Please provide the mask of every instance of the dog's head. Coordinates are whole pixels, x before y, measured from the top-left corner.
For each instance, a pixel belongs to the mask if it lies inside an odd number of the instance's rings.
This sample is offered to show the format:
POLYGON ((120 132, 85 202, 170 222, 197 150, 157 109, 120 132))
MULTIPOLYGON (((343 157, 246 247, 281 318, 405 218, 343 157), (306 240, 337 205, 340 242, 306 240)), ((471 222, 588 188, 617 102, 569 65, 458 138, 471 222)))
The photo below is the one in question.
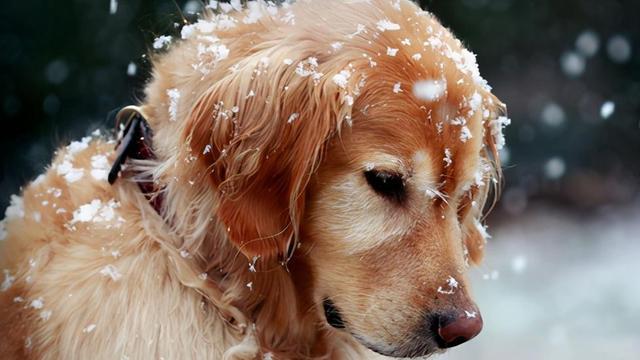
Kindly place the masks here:
POLYGON ((306 296, 328 324, 347 332, 371 349, 387 355, 407 357, 420 356, 470 340, 483 328, 480 314, 471 298, 464 273, 469 262, 479 262, 486 235, 480 221, 489 189, 498 182, 499 164, 497 149, 501 146, 502 106, 479 75, 474 57, 437 20, 408 1, 318 2, 296 4, 280 15, 289 19, 259 23, 249 30, 228 30, 230 55, 215 66, 232 68, 211 85, 194 106, 184 134, 192 152, 201 159, 213 185, 220 191, 218 217, 226 226, 229 239, 249 258, 289 260, 292 256, 291 275, 302 296, 306 296))

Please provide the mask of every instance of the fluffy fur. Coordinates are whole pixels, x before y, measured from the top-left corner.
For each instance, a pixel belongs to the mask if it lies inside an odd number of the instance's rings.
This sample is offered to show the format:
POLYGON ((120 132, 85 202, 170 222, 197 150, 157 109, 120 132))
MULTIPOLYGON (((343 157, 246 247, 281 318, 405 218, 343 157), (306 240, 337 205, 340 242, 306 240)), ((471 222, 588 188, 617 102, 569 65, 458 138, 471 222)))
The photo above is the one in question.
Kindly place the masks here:
POLYGON ((277 9, 260 2, 246 10, 204 14, 201 21, 183 31, 184 40, 170 44, 168 51, 154 58, 153 75, 141 107, 154 132, 155 161, 131 161, 114 187, 105 182, 104 164, 113 161, 115 141, 98 134, 60 149, 47 172, 24 188, 22 198, 14 197, 2 226, 1 266, 6 275, 0 294, 0 356, 4 359, 114 358, 133 359, 308 359, 357 359, 377 356, 366 347, 385 353, 412 354, 417 323, 426 312, 452 308, 474 309, 463 273, 467 263, 481 261, 485 229, 478 223, 491 185, 497 183, 496 122, 502 106, 478 75, 473 58, 435 18, 408 1, 330 1, 303 1, 277 9), (400 173, 406 183, 407 201, 401 207, 371 191, 362 173, 373 168, 400 173), (165 200, 162 215, 157 214, 137 187, 135 174, 152 175, 165 200), (320 302, 329 296, 342 311, 350 331, 338 331, 327 325, 320 302), (414 94, 415 83, 427 79, 444 80, 447 92, 427 101, 414 94), (448 288, 447 278, 456 277, 458 286, 448 288))

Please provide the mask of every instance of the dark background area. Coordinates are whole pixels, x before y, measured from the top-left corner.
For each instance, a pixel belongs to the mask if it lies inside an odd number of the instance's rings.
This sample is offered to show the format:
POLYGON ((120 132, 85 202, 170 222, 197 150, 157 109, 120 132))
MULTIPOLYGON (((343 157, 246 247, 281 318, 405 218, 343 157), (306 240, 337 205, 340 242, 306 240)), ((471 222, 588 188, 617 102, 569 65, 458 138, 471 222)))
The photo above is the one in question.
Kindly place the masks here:
MULTIPOLYGON (((506 182, 501 209, 514 215, 521 213, 531 202, 542 200, 575 210, 592 210, 637 200, 640 172, 640 57, 638 53, 640 1, 592 0, 430 0, 421 2, 423 8, 431 11, 477 54, 481 72, 507 106, 514 124, 507 129, 506 182), (607 100, 615 103, 615 111, 607 118, 601 117, 601 107, 607 100)), ((110 14, 110 0, 72 0, 63 2, 41 1, 6 1, 0 8, 0 67, 4 70, 0 89, 0 112, 2 125, 0 133, 0 209, 6 206, 10 194, 19 192, 20 186, 40 173, 50 161, 55 148, 98 127, 112 128, 105 120, 107 112, 137 100, 148 77, 147 55, 155 36, 178 33, 175 23, 194 18, 193 12, 201 5, 196 1, 119 0, 116 14, 110 14), (138 68, 134 76, 126 73, 131 62, 138 68)))

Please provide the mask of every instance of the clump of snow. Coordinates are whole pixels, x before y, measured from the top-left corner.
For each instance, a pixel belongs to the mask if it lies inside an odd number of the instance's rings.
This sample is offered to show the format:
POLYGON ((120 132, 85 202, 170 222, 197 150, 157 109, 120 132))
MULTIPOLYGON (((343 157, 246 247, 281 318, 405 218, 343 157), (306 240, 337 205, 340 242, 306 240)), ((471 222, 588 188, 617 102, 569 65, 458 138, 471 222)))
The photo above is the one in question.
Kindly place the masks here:
POLYGON ((465 310, 464 313, 465 311, 465 316, 468 318, 476 318, 477 316, 477 312, 475 311, 469 311, 465 310))
POLYGON ((84 174, 84 170, 81 168, 74 168, 72 163, 68 160, 64 160, 61 164, 58 165, 56 170, 58 175, 63 176, 68 183, 73 183, 78 181, 82 178, 84 174))
POLYGON ((100 274, 106 277, 110 277, 113 281, 117 281, 121 279, 122 275, 115 266, 114 266, 110 264, 105 266, 101 271, 100 269, 100 274))
POLYGON ((125 221, 122 217, 118 217, 115 210, 120 207, 119 203, 113 199, 108 201, 107 203, 103 203, 100 199, 94 199, 89 203, 81 206, 73 212, 73 219, 68 223, 68 227, 73 228, 74 225, 78 223, 85 223, 94 222, 92 223, 110 222, 116 220, 117 222, 116 226, 125 221))
POLYGON ((91 161, 92 168, 91 173, 92 177, 97 180, 107 180, 108 174, 110 169, 110 165, 108 160, 106 156, 101 154, 92 156, 91 161))
POLYGON ((460 139, 463 143, 472 138, 473 136, 469 128, 465 125, 466 126, 462 126, 460 133, 460 139))
POLYGON ((348 84, 348 81, 351 76, 351 72, 348 70, 343 70, 339 73, 335 75, 334 75, 332 79, 334 83, 340 87, 340 88, 345 89, 348 84))
POLYGON ((179 100, 181 95, 179 90, 176 88, 171 88, 173 89, 168 89, 166 93, 169 98, 169 105, 168 110, 170 117, 170 121, 176 121, 177 119, 178 106, 179 100))
POLYGON ((299 118, 300 114, 298 113, 292 113, 289 117, 287 121, 287 123, 291 124, 292 123, 299 118))
POLYGON ((24 218, 25 215, 23 198, 15 194, 10 196, 10 204, 5 211, 5 220, 16 219, 24 218))
POLYGON ((612 101, 607 101, 602 104, 600 111, 600 116, 604 119, 608 119, 615 111, 615 103, 612 101))
POLYGON ((591 30, 585 30, 577 37, 576 42, 576 48, 583 56, 587 57, 591 57, 595 55, 598 51, 600 46, 600 40, 598 34, 591 30))
POLYGON ((387 19, 383 19, 383 20, 378 21, 376 25, 378 30, 382 32, 387 31, 395 31, 400 30, 400 25, 394 23, 387 19))
POLYGON ((506 143, 505 138, 503 133, 503 129, 511 123, 510 119, 504 116, 501 116, 496 119, 491 121, 490 125, 491 127, 491 133, 494 138, 494 141, 497 149, 500 150, 503 148, 506 143))
POLYGON ((3 292, 7 290, 12 286, 16 279, 15 276, 12 275, 8 269, 4 269, 3 271, 4 275, 4 279, 1 285, 0 286, 0 292, 3 292))
POLYGON ((70 155, 74 155, 88 148, 90 142, 92 138, 88 136, 82 138, 81 141, 72 141, 66 148, 70 155))
POLYGON ((625 36, 621 35, 614 35, 608 40, 607 45, 607 52, 611 60, 617 63, 625 63, 630 60, 632 51, 631 45, 629 41, 625 36))
POLYGON ((395 83, 393 87, 393 92, 397 94, 398 93, 403 92, 403 90, 401 88, 401 83, 399 82, 397 83, 395 83))
POLYGON ((249 290, 252 291, 253 289, 253 282, 248 282, 246 285, 249 290))
POLYGON ((415 53, 417 54, 412 55, 412 59, 416 60, 417 61, 421 60, 422 56, 420 53, 415 53))
POLYGON ((553 180, 561 178, 565 173, 566 169, 566 165, 563 159, 559 157, 552 157, 545 163, 544 168, 544 172, 547 178, 553 180))
POLYGON ((186 250, 184 250, 184 249, 180 251, 180 256, 183 258, 188 258, 190 257, 190 253, 186 250))
POLYGON ((42 297, 38 297, 40 298, 35 299, 30 303, 30 307, 31 307, 34 309, 42 309, 44 306, 44 301, 42 297))
POLYGON ((390 56, 395 57, 397 54, 399 50, 400 49, 396 48, 387 47, 387 55, 390 56))
POLYGON ((299 62, 296 68, 296 74, 302 77, 311 77, 316 85, 318 84, 320 79, 323 75, 321 72, 318 72, 318 59, 315 57, 309 57, 309 58, 299 62))
POLYGON ((413 93, 415 97, 421 100, 429 101, 433 101, 437 100, 442 97, 445 93, 447 89, 447 85, 446 80, 442 79, 443 80, 424 80, 414 83, 413 89, 413 93))
POLYGON ((152 45, 154 49, 161 49, 167 46, 171 43, 173 37, 165 35, 163 35, 154 39, 153 45, 152 45))

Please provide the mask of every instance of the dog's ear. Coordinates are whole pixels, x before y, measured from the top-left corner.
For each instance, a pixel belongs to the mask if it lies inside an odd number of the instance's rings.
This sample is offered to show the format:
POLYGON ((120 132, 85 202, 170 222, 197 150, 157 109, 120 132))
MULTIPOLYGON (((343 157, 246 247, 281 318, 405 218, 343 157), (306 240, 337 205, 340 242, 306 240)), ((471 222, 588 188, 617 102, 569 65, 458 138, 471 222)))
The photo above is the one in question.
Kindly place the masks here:
POLYGON ((207 172, 212 186, 220 195, 217 217, 225 224, 230 239, 247 257, 285 255, 297 235, 298 225, 303 214, 305 197, 304 192, 310 177, 319 164, 326 142, 340 127, 343 122, 350 121, 353 100, 362 82, 362 77, 355 72, 355 65, 320 53, 315 58, 311 50, 293 61, 286 56, 296 52, 289 49, 271 49, 243 58, 228 74, 218 81, 199 99, 191 112, 183 135, 193 157, 199 157, 199 163, 207 172))
POLYGON ((484 178, 481 187, 473 187, 468 203, 475 202, 475 206, 466 206, 464 215, 460 217, 464 220, 465 234, 464 242, 468 252, 468 256, 472 263, 479 264, 483 258, 485 245, 489 236, 485 226, 479 220, 492 210, 500 195, 500 190, 502 175, 499 151, 505 143, 502 133, 503 128, 510 122, 506 116, 506 106, 490 93, 485 103, 488 112, 483 118, 483 146, 481 158, 481 163, 486 170, 482 171, 484 178))

